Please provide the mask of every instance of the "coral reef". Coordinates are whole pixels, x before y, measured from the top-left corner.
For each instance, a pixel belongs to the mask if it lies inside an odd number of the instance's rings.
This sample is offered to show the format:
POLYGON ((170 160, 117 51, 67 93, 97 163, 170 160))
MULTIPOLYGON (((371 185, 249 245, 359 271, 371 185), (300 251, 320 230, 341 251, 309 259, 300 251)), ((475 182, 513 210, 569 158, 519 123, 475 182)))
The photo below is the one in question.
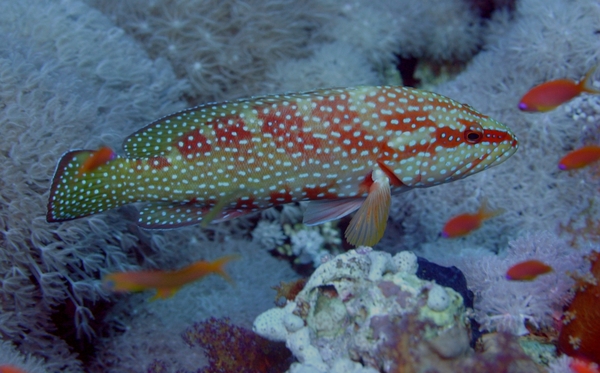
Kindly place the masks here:
POLYGON ((527 328, 528 324, 538 327, 552 326, 561 315, 563 307, 571 297, 570 290, 576 283, 568 274, 583 273, 586 268, 584 256, 587 252, 585 248, 575 249, 566 240, 553 233, 540 231, 510 242, 506 250, 500 256, 479 250, 465 250, 457 256, 443 258, 438 255, 437 262, 441 264, 454 264, 464 272, 470 289, 475 292, 475 319, 481 324, 481 328, 488 330, 509 332, 515 335, 524 335, 529 333, 527 328), (512 282, 506 280, 506 272, 512 265, 529 259, 537 259, 549 264, 554 270, 535 281, 529 282, 512 282))
MULTIPOLYGON (((497 253, 504 250, 509 240, 531 232, 554 229, 559 223, 579 214, 581 207, 587 205, 590 198, 596 199, 598 183, 589 181, 588 171, 571 173, 559 172, 557 162, 568 150, 588 141, 593 142, 598 130, 595 119, 588 123, 588 117, 598 117, 592 103, 599 101, 597 96, 579 97, 566 106, 544 114, 523 113, 516 109, 520 97, 534 85, 556 78, 580 79, 590 67, 600 59, 600 40, 596 37, 597 21, 600 17, 600 7, 594 1, 522 0, 517 2, 513 13, 499 12, 492 17, 487 29, 485 48, 474 56, 467 68, 453 79, 435 87, 435 91, 463 101, 508 125, 519 137, 520 149, 505 165, 460 182, 412 192, 409 196, 394 199, 388 229, 378 247, 394 252, 400 250, 414 250, 434 262, 438 255, 457 255, 465 248, 480 248, 497 253), (479 208, 482 196, 488 198, 491 205, 507 208, 507 212, 464 239, 441 240, 438 233, 450 217, 479 208), (584 107, 580 116, 573 108, 584 107)), ((598 218, 599 211, 594 211, 594 218, 598 218)))
MULTIPOLYGON (((118 150, 122 139, 154 119, 200 102, 276 92, 396 81, 398 68, 411 71, 410 60, 431 76, 440 71, 452 71, 425 82, 428 88, 473 106, 510 127, 519 136, 520 150, 504 165, 462 181, 394 197, 386 234, 377 247, 395 253, 409 249, 435 263, 460 267, 475 294, 474 315, 484 330, 522 334, 545 328, 554 329, 574 282, 565 272, 585 271, 584 256, 599 243, 598 166, 571 173, 559 172, 555 163, 570 149, 600 141, 600 97, 584 95, 551 112, 538 115, 517 111, 518 98, 534 85, 554 78, 578 79, 600 59, 600 40, 597 34, 600 5, 594 0, 441 0, 437 1, 225 0, 128 1, 90 0, 26 1, 0 0, 0 122, 3 132, 0 141, 0 321, 1 360, 34 372, 68 372, 143 371, 152 364, 177 371, 196 370, 209 361, 178 337, 188 326, 211 317, 230 317, 236 325, 247 328, 258 314, 271 307, 275 284, 296 279, 288 261, 275 259, 266 251, 283 246, 292 253, 293 245, 281 226, 300 222, 302 209, 293 204, 206 228, 194 227, 174 231, 144 232, 134 225, 133 207, 60 224, 45 223, 47 192, 56 162, 67 149, 110 146, 118 150), (163 302, 146 302, 147 295, 112 296, 100 284, 105 272, 138 268, 177 268, 198 259, 211 259, 230 253, 240 253, 244 259, 233 265, 236 288, 230 289, 208 279, 163 302), (465 238, 444 241, 438 234, 447 218, 478 207, 483 197, 508 211, 465 238), (523 258, 545 259, 556 271, 530 283, 507 283, 502 276, 505 269, 523 258), (562 222, 562 237, 553 233, 562 222)), ((485 350, 477 350, 453 367, 457 371, 525 369, 530 363, 508 333, 491 334, 485 350)), ((395 357, 397 366, 419 365, 408 329, 419 335, 431 325, 417 318, 372 318, 392 330, 374 342, 386 356, 395 357)), ((295 240, 297 256, 309 266, 320 264, 323 252, 310 242, 328 238, 306 232, 295 240)), ((335 287, 308 285, 314 300, 339 312, 335 287)), ((384 285, 362 295, 397 298, 396 287, 384 285)), ((345 358, 338 363, 337 370, 369 372, 369 368, 345 358)), ((550 364, 552 372, 567 372, 569 361, 565 357, 550 364)), ((290 329, 298 328, 298 318, 285 321, 290 329)), ((302 332, 307 344, 316 336, 302 332)), ((288 328, 277 331, 288 336, 288 328)))
MULTIPOLYGON (((315 271, 299 294, 283 308, 276 308, 259 315, 253 324, 255 332, 272 340, 284 341, 299 361, 292 366, 290 373, 312 369, 316 372, 341 372, 352 366, 351 371, 361 372, 376 371, 381 367, 395 367, 399 360, 395 355, 397 347, 388 345, 409 335, 411 348, 419 351, 423 361, 411 363, 413 369, 427 369, 423 365, 427 359, 423 355, 426 351, 440 360, 458 358, 466 354, 469 349, 468 324, 462 299, 455 291, 415 277, 417 257, 407 252, 397 254, 393 259, 390 254, 373 251, 369 248, 363 247, 340 255, 323 264, 315 271), (399 262, 415 262, 405 270, 399 270, 399 262), (356 361, 363 361, 364 368, 355 367, 356 361), (401 335, 391 336, 396 329, 401 335)), ((403 357, 413 359, 413 355, 403 357)))
POLYGON ((408 251, 393 256, 364 247, 339 255, 324 263, 316 270, 299 293, 282 308, 274 308, 258 316, 254 323, 254 331, 272 341, 284 341, 299 362, 291 365, 289 372, 347 372, 364 373, 387 372, 464 372, 497 371, 534 372, 540 370, 509 334, 485 335, 482 350, 476 353, 470 347, 469 323, 462 297, 452 289, 417 277, 417 257, 408 251))

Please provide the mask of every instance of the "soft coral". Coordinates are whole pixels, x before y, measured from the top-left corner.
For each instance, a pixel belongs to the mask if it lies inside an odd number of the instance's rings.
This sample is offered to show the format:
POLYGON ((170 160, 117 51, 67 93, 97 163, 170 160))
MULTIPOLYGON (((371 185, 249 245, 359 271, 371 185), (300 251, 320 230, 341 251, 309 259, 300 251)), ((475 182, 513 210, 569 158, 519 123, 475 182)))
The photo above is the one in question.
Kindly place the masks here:
POLYGON ((581 285, 567 310, 563 319, 563 326, 560 333, 558 343, 559 349, 566 354, 570 356, 586 358, 600 365, 600 345, 597 338, 600 334, 600 253, 595 252, 588 256, 593 265, 591 271, 594 278, 581 285))

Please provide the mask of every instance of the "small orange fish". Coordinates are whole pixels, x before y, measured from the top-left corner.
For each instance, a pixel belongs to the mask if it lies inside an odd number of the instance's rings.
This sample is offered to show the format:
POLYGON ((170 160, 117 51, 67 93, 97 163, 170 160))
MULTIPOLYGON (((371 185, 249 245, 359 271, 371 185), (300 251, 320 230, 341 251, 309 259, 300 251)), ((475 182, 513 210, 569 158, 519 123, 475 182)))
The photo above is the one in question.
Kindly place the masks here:
POLYGON ((13 365, 0 365, 0 373, 26 373, 25 371, 13 365))
POLYGON ((116 154, 109 146, 104 146, 99 149, 95 151, 91 152, 90 156, 85 160, 78 170, 78 175, 92 171, 116 158, 116 154))
POLYGON ((549 81, 536 86, 531 89, 522 97, 518 106, 520 110, 530 112, 544 112, 552 110, 558 106, 570 100, 584 92, 589 93, 599 94, 600 91, 594 88, 592 84, 592 78, 597 66, 590 69, 586 75, 581 81, 577 82, 567 79, 561 79, 549 81))
POLYGON ((570 152, 561 159, 558 166, 562 170, 572 170, 582 168, 600 160, 600 146, 594 145, 588 145, 570 152))
POLYGON ((507 270, 506 275, 506 279, 514 281, 531 281, 535 279, 540 275, 548 273, 554 270, 553 268, 542 262, 538 260, 528 260, 516 264, 512 266, 507 270))
POLYGON ((105 276, 103 280, 106 287, 115 292, 137 292, 152 289, 156 289, 157 293, 151 300, 162 298, 164 299, 172 296, 183 286, 199 279, 209 274, 214 273, 218 274, 228 281, 232 281, 229 276, 224 270, 224 265, 230 261, 240 257, 236 255, 230 255, 218 259, 213 262, 202 261, 198 261, 178 270, 172 271, 152 270, 111 273, 105 276))
POLYGON ((463 236, 468 234, 472 231, 478 229, 484 221, 502 213, 506 210, 502 209, 490 210, 487 205, 487 201, 485 199, 477 212, 473 214, 469 213, 460 214, 450 219, 445 225, 440 235, 445 238, 453 238, 463 236))
POLYGON ((573 373, 600 373, 600 370, 598 369, 598 365, 592 362, 577 358, 572 358, 574 359, 570 362, 569 367, 573 373))

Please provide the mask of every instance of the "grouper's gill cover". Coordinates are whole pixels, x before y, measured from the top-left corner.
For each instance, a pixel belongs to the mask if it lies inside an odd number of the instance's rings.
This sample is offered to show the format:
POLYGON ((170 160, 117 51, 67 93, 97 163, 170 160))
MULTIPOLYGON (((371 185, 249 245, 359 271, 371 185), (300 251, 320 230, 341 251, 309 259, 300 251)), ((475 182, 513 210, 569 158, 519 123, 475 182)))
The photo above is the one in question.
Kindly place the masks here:
POLYGON ((94 151, 78 150, 65 154, 58 164, 49 196, 47 220, 51 222, 74 219, 134 202, 145 202, 138 223, 145 228, 169 228, 209 221, 218 222, 276 205, 297 201, 310 200, 304 219, 305 224, 316 224, 341 217, 358 210, 346 232, 346 237, 353 245, 374 245, 381 237, 385 228, 392 194, 414 188, 432 186, 466 177, 502 162, 517 150, 517 140, 513 133, 503 125, 465 105, 437 94, 404 87, 365 86, 356 88, 327 89, 301 93, 267 96, 199 106, 162 118, 131 135, 124 143, 125 157, 117 157, 83 174, 78 174, 81 165, 94 151))

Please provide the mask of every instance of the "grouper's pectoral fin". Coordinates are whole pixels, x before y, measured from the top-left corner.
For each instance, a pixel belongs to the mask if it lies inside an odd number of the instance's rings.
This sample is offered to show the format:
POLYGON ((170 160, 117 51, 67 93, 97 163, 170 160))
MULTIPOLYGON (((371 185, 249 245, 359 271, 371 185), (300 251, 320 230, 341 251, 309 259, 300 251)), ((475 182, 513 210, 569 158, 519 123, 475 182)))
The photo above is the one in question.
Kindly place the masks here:
POLYGON ((303 224, 310 226, 320 224, 341 218, 357 210, 364 202, 365 198, 345 198, 347 199, 329 200, 318 200, 309 202, 307 208, 304 213, 303 224))
POLYGON ((384 233, 386 227, 391 201, 391 191, 388 177, 382 175, 373 182, 369 189, 368 195, 362 205, 355 214, 345 232, 345 236, 348 242, 355 246, 373 246, 380 240, 384 233))

